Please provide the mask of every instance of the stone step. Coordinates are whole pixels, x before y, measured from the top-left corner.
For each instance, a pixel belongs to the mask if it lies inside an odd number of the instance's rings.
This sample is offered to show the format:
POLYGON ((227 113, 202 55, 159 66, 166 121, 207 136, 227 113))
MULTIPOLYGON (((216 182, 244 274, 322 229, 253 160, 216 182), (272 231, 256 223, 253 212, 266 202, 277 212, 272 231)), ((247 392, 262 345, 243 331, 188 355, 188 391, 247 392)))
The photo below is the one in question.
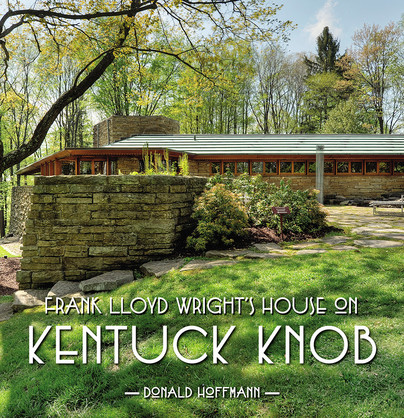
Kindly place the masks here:
POLYGON ((257 250, 264 252, 279 251, 283 251, 282 247, 279 245, 275 243, 255 243, 254 246, 257 250))
POLYGON ((302 255, 315 254, 319 254, 327 252, 325 249, 305 249, 297 252, 296 255, 302 255))
POLYGON ((350 250, 359 251, 357 247, 346 245, 347 246, 342 245, 338 245, 331 248, 331 250, 338 251, 348 251, 350 250))
POLYGON ((349 237, 341 236, 330 236, 332 237, 327 237, 322 239, 321 242, 325 244, 335 245, 344 243, 350 239, 349 237))
POLYGON ((246 249, 236 249, 234 250, 210 250, 205 253, 205 256, 209 258, 235 258, 243 256, 248 250, 246 249))
POLYGON ((385 240, 371 240, 363 239, 361 240, 356 240, 355 239, 354 244, 359 246, 371 248, 389 248, 402 246, 404 244, 401 242, 385 240))
POLYGON ((80 282, 80 290, 86 293, 93 292, 110 291, 115 289, 127 283, 134 281, 134 276, 133 271, 129 270, 114 270, 100 275, 84 281, 80 282))
POLYGON ((285 254, 273 253, 261 253, 252 251, 248 251, 244 253, 243 257, 249 259, 271 259, 285 256, 285 254))
POLYGON ((26 290, 19 290, 14 293, 14 300, 12 304, 12 308, 14 312, 19 312, 31 308, 44 305, 45 303, 45 299, 47 296, 49 291, 48 289, 42 290, 44 289, 28 289, 26 290))
POLYGON ((237 261, 235 260, 192 260, 183 267, 180 271, 183 272, 194 270, 204 269, 208 269, 213 268, 217 266, 224 266, 233 265, 237 263, 237 261))
POLYGON ((81 298, 85 297, 84 292, 81 291, 80 286, 80 282, 68 281, 59 281, 51 288, 47 296, 52 298, 52 304, 55 304, 56 298, 60 298, 65 301, 69 301, 72 299, 79 301, 81 301, 81 298))
POLYGON ((158 278, 172 270, 176 270, 180 268, 185 262, 184 257, 179 259, 166 260, 156 261, 151 261, 144 264, 140 267, 141 272, 147 276, 154 276, 158 278))

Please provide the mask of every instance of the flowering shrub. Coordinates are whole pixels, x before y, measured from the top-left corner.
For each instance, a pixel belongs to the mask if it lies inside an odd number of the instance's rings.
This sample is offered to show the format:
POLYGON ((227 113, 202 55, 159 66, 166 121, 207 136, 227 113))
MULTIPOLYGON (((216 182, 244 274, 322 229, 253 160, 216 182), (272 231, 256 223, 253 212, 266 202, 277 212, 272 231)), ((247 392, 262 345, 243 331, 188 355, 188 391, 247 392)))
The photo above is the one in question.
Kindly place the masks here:
POLYGON ((198 199, 192 217, 199 222, 192 235, 187 238, 187 246, 198 251, 203 251, 208 248, 227 247, 232 246, 238 239, 243 238, 246 234, 245 228, 248 227, 248 218, 246 210, 241 201, 240 196, 226 189, 225 185, 219 183, 205 191, 198 199))

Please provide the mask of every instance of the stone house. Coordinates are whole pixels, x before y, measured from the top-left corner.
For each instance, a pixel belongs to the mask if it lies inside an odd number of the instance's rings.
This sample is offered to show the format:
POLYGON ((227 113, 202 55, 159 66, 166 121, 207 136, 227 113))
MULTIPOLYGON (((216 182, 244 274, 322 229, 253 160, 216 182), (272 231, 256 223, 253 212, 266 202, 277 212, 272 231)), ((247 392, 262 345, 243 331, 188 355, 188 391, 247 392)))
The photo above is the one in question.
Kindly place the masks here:
POLYGON ((235 176, 245 172, 251 175, 260 174, 269 182, 278 183, 283 178, 290 179, 293 187, 306 189, 316 187, 316 150, 318 146, 323 146, 324 168, 324 195, 330 197, 341 195, 347 198, 378 198, 384 194, 404 194, 404 135, 207 135, 179 134, 179 122, 160 116, 143 117, 137 116, 114 116, 94 126, 93 148, 77 149, 66 149, 44 158, 20 170, 17 174, 24 175, 40 174, 44 176, 65 175, 129 174, 133 171, 142 171, 143 153, 146 145, 150 153, 161 153, 168 152, 170 161, 175 161, 184 153, 188 154, 190 175, 203 176, 207 177, 216 173, 232 172, 235 176))

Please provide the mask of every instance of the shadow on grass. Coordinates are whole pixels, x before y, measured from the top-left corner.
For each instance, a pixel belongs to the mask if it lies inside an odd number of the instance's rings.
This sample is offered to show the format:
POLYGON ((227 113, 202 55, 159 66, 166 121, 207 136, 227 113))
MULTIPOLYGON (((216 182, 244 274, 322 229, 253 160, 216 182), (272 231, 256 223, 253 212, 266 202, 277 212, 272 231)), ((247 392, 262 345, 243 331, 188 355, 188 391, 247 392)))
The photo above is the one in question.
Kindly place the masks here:
MULTIPOLYGON (((46 315, 40 309, 20 314, 1 326, 0 401, 0 415, 5 417, 70 416, 140 417, 195 416, 205 417, 266 416, 358 416, 362 415, 397 416, 403 406, 401 397, 404 356, 400 346, 400 336, 403 332, 403 321, 398 320, 401 314, 403 261, 398 250, 388 252, 372 251, 351 254, 310 256, 264 261, 250 261, 196 273, 170 273, 159 280, 147 278, 102 297, 100 308, 106 313, 109 297, 131 299, 136 297, 159 296, 166 297, 172 308, 166 315, 112 316, 46 315), (331 306, 336 297, 359 297, 359 316, 338 316, 331 313, 322 316, 298 315, 262 315, 258 310, 262 298, 294 297, 298 300, 312 296, 325 297, 325 306, 331 306), (162 361, 152 365, 142 364, 131 354, 131 336, 129 331, 120 333, 120 364, 113 363, 114 349, 112 333, 104 330, 106 325, 139 326, 138 347, 143 357, 154 358, 161 352, 162 326, 168 325, 170 345, 177 330, 189 325, 202 326, 208 333, 208 339, 193 331, 179 340, 179 348, 183 355, 195 358, 207 351, 208 359, 198 365, 189 365, 177 359, 171 347, 162 361), (207 399, 194 396, 188 399, 145 399, 141 396, 128 397, 123 393, 153 387, 191 387, 196 394, 199 388, 210 386, 254 386, 266 391, 280 391, 280 397, 263 396, 259 399, 227 398, 207 399), (246 309, 242 315, 178 315, 175 297, 254 297, 257 313, 251 317, 246 309), (349 353, 342 361, 334 365, 321 364, 310 353, 308 340, 315 330, 324 325, 334 325, 345 331, 350 343, 349 353), (28 365, 28 326, 34 324, 37 338, 46 325, 73 325, 73 332, 62 339, 63 350, 77 350, 79 354, 74 365, 55 365, 55 334, 53 330, 37 352, 44 361, 44 365, 28 365), (292 339, 292 364, 285 364, 285 340, 283 329, 266 352, 274 364, 258 364, 258 328, 262 324, 266 339, 277 325, 305 326, 305 364, 299 364, 297 343, 292 339), (354 365, 353 329, 355 325, 368 322, 378 347, 378 355, 370 364, 354 365), (89 345, 89 364, 82 365, 81 327, 84 323, 94 331, 97 324, 103 327, 103 348, 102 364, 95 364, 94 342, 89 345), (218 325, 221 339, 232 324, 236 329, 221 352, 228 364, 212 364, 212 328, 218 325)), ((318 339, 318 352, 325 358, 335 358, 341 350, 341 338, 327 334, 318 339)), ((369 354, 369 348, 364 344, 362 358, 369 354)))

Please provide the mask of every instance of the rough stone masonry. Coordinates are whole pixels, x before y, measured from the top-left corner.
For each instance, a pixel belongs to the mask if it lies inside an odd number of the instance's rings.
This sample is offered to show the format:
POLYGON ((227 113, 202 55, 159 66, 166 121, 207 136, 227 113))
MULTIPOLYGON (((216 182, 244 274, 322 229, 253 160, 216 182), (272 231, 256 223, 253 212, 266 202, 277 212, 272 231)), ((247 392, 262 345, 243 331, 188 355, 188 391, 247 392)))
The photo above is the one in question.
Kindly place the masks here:
POLYGON ((23 257, 17 279, 21 289, 48 287, 61 280, 70 280, 77 281, 90 278, 107 271, 130 268, 150 260, 169 256, 184 239, 192 225, 191 215, 195 197, 203 191, 207 178, 195 177, 155 176, 67 176, 37 177, 33 188, 32 205, 25 225, 26 229, 23 239, 23 257))

